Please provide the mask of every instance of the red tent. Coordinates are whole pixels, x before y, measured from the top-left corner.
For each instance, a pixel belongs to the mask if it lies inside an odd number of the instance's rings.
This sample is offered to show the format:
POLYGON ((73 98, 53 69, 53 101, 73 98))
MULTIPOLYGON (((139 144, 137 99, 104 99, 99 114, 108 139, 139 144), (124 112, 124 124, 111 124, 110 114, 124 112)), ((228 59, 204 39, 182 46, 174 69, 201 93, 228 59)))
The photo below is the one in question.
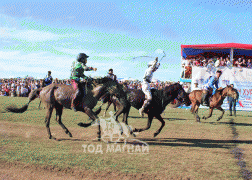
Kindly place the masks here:
POLYGON ((233 55, 236 56, 252 56, 252 44, 248 44, 232 43, 225 43, 221 44, 209 44, 191 45, 181 45, 181 55, 185 58, 188 56, 194 56, 205 53, 209 53, 224 54, 230 54, 232 49, 233 49, 233 55))

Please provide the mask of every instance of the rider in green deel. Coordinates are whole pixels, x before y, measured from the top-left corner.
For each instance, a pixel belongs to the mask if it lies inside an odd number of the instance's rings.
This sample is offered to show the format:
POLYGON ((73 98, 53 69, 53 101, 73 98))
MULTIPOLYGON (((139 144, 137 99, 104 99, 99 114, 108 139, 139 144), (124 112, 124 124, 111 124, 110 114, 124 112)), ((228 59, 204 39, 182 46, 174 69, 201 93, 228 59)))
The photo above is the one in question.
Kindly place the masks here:
POLYGON ((92 71, 92 70, 96 71, 97 69, 98 68, 88 67, 86 65, 88 56, 84 53, 80 53, 77 57, 77 60, 73 62, 70 79, 71 79, 72 85, 75 90, 75 92, 74 96, 72 100, 71 107, 75 110, 73 111, 77 111, 76 109, 80 104, 81 103, 83 98, 85 95, 85 88, 83 84, 83 83, 80 82, 81 78, 85 81, 87 80, 87 76, 84 75, 84 71, 92 71))

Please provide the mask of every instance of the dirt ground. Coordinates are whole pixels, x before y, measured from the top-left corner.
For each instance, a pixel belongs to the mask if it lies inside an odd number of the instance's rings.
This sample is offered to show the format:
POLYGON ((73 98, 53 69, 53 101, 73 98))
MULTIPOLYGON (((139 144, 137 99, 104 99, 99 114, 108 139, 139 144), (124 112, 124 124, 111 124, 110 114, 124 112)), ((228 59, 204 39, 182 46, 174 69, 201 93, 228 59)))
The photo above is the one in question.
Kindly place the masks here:
MULTIPOLYGON (((101 171, 97 172, 90 170, 83 171, 83 170, 75 168, 62 168, 46 165, 28 164, 20 162, 7 162, 0 159, 0 179, 7 180, 35 180, 39 179, 44 180, 52 179, 57 180, 66 179, 70 180, 77 179, 135 179, 163 179, 164 177, 155 175, 145 174, 130 174, 118 172, 113 171, 113 172, 106 171, 102 172, 101 171)), ((5 138, 12 137, 20 137, 28 138, 33 140, 50 141, 55 141, 47 139, 47 133, 45 127, 41 126, 29 125, 1 121, 0 124, 1 129, 5 129, 5 131, 0 131, 0 135, 5 138)), ((64 137, 65 139, 66 136, 61 128, 62 127, 51 127, 52 132, 53 136, 55 133, 59 139, 64 137)), ((74 128, 69 128, 73 135, 78 138, 83 136, 84 134, 74 128)), ((0 151, 5 151, 1 147, 0 151)), ((95 133, 92 133, 95 138, 95 133)), ((90 134, 88 131, 86 134, 90 134)), ((91 131, 93 131, 90 127, 91 131)), ((82 139, 85 140, 85 138, 82 139)))

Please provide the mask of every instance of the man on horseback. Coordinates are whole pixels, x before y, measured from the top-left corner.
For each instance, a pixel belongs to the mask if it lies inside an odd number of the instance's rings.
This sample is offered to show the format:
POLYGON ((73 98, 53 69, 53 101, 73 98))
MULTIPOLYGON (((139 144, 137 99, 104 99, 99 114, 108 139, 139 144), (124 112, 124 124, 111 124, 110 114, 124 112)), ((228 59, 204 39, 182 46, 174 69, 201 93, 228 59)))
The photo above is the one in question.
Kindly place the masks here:
POLYGON ((45 77, 44 82, 45 83, 44 86, 46 86, 50 85, 53 81, 53 79, 51 75, 51 71, 48 71, 48 75, 45 77))
POLYGON ((110 69, 109 70, 107 77, 115 81, 117 80, 116 74, 115 76, 113 73, 113 69, 112 68, 110 69))
POLYGON ((219 79, 222 73, 223 72, 219 70, 217 71, 215 76, 210 76, 203 87, 202 104, 205 106, 209 106, 209 101, 210 97, 215 94, 215 93, 218 88, 219 79), (212 95, 209 97, 210 93, 212 95), (212 91, 212 94, 210 92, 212 91))
POLYGON ((84 81, 87 81, 87 76, 84 75, 84 71, 92 71, 92 70, 96 71, 97 69, 98 68, 88 67, 86 65, 88 56, 84 53, 80 53, 77 57, 77 60, 73 62, 72 70, 70 80, 71 78, 73 88, 76 90, 73 98, 72 101, 71 107, 75 110, 73 111, 77 111, 76 108, 81 103, 83 98, 85 95, 85 88, 83 84, 82 82, 81 84, 81 79, 82 77, 84 81))
POLYGON ((143 79, 142 86, 142 91, 144 92, 146 100, 145 98, 145 100, 142 106, 139 110, 140 115, 143 116, 143 113, 145 109, 150 103, 152 99, 151 90, 150 92, 151 87, 150 89, 150 84, 148 83, 151 83, 152 77, 154 72, 159 68, 160 64, 161 63, 156 63, 158 62, 158 58, 157 56, 155 60, 148 63, 148 68, 145 72, 143 79))

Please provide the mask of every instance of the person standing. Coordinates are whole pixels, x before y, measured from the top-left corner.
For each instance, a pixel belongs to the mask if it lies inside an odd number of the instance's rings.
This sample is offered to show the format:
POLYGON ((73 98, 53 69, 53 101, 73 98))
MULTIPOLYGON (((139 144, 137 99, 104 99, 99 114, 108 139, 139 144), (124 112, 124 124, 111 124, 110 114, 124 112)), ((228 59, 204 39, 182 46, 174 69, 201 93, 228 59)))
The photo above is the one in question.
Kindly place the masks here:
POLYGON ((53 81, 53 79, 51 75, 51 71, 48 71, 48 75, 46 76, 44 80, 45 86, 46 86, 50 85, 53 81))
POLYGON ((115 81, 117 80, 117 76, 113 74, 113 69, 111 69, 113 68, 109 69, 107 77, 115 81))
MULTIPOLYGON (((233 97, 229 96, 228 95, 227 100, 229 105, 229 109, 230 113, 229 116, 232 116, 232 111, 233 111, 235 118, 236 116, 236 103, 238 99, 234 99, 233 97)), ((229 85, 233 88, 234 88, 234 85, 233 84, 229 85)), ((236 88, 235 90, 237 91, 236 88)))

